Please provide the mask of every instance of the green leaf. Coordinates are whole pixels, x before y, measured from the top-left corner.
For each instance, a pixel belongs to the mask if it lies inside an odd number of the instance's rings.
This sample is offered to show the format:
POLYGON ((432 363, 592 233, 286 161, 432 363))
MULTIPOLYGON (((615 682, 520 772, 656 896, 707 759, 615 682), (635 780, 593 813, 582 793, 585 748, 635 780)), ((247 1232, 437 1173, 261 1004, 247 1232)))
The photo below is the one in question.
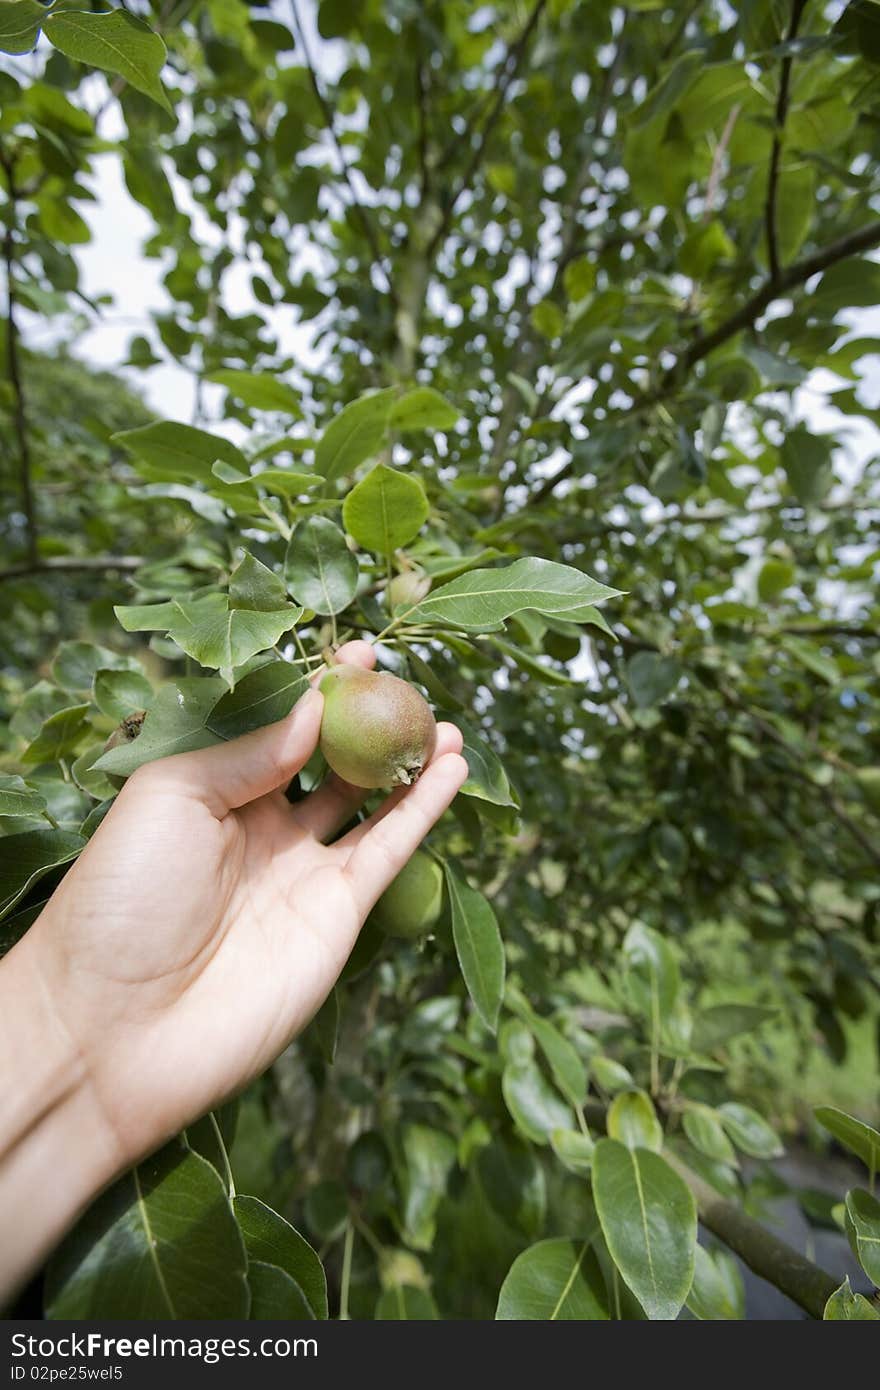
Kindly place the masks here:
POLYGON ((453 936, 460 968, 470 996, 479 1015, 489 1029, 495 1031, 504 989, 505 969, 504 949, 496 918, 489 901, 445 863, 445 875, 451 911, 453 936))
POLYGON ((233 1200, 233 1210, 243 1237, 249 1260, 272 1265, 284 1272, 295 1283, 305 1302, 309 1317, 322 1320, 328 1317, 326 1278, 319 1257, 302 1235, 276 1212, 257 1198, 250 1196, 236 1196, 233 1200))
POLYGON ((861 1294, 852 1293, 848 1275, 842 1284, 829 1298, 824 1311, 824 1320, 880 1320, 880 1310, 861 1294))
POLYGON ((859 1157, 873 1175, 880 1171, 880 1133, 865 1123, 836 1108, 827 1106, 815 1109, 814 1114, 819 1123, 848 1149, 859 1157))
POLYGON ((585 256, 581 256, 570 262, 565 268, 563 275, 563 285, 566 295, 570 301, 578 302, 587 296, 595 287, 597 271, 595 263, 585 256))
POLYGON ((248 1263, 247 1280, 251 1295, 250 1320, 306 1320, 312 1317, 308 1304, 298 1284, 287 1272, 275 1265, 251 1259, 248 1263))
POLYGON ((870 1193, 862 1189, 853 1189, 848 1192, 845 1199, 846 1231, 852 1250, 865 1272, 876 1287, 880 1289, 880 1201, 870 1193))
POLYGON ((527 1061, 508 1063, 503 1072, 502 1089, 505 1102, 517 1126, 526 1137, 536 1143, 548 1144, 553 1131, 573 1128, 573 1115, 569 1106, 559 1095, 536 1063, 527 1061))
POLYGON ((694 1103, 685 1110, 682 1119, 683 1129, 689 1141, 698 1151, 714 1161, 733 1165, 737 1163, 736 1153, 726 1132, 721 1118, 711 1107, 694 1103))
MULTIPOLYGON (((776 241, 780 263, 785 264, 794 259, 809 234, 816 208, 816 170, 811 164, 800 162, 784 164, 779 168, 776 204, 776 241)), ((766 168, 759 162, 746 186, 745 196, 740 208, 740 215, 759 224, 765 213, 767 185, 766 168)), ((760 253, 763 264, 767 264, 766 240, 762 235, 760 253)))
POLYGON ((692 1043, 696 1052, 710 1052, 734 1036, 751 1031, 778 1015, 776 1010, 759 1006, 732 1003, 717 1005, 701 1011, 695 1015, 692 1043))
POLYGON ((565 1239, 548 1239, 531 1246, 516 1258, 501 1286, 495 1320, 607 1320, 610 1316, 605 1285, 596 1255, 587 1242, 578 1243, 565 1239))
POLYGON ((403 1234, 406 1242, 416 1250, 429 1250, 434 1240, 436 1211, 445 1192, 449 1174, 456 1160, 456 1143, 448 1134, 422 1124, 407 1124, 403 1130, 401 1142, 402 1162, 398 1176, 402 1197, 403 1234))
POLYGON ((620 1142, 630 1149, 645 1149, 660 1153, 663 1143, 663 1130, 650 1097, 645 1091, 638 1089, 618 1092, 608 1109, 606 1124, 609 1137, 620 1142))
POLYGON ((531 1147, 515 1138, 508 1139, 498 1137, 480 1151, 477 1157, 477 1169, 482 1192, 495 1211, 512 1227, 530 1239, 535 1238, 542 1229, 546 1218, 547 1190, 544 1168, 531 1147))
POLYGON ((636 920, 628 930, 624 939, 621 954, 626 973, 626 987, 637 1008, 650 1022, 655 1036, 659 1037, 663 1018, 673 1012, 678 994, 680 981, 678 962, 671 948, 659 933, 636 920))
POLYGON ((21 762, 35 764, 55 762, 70 755, 76 748, 84 731, 91 706, 85 703, 63 709, 52 715, 44 722, 38 735, 21 754, 21 762))
POLYGON ((181 649, 204 667, 218 669, 231 686, 233 670, 258 653, 273 647, 284 633, 290 630, 302 615, 302 608, 289 605, 270 612, 232 607, 225 595, 215 592, 191 601, 173 600, 166 604, 115 608, 114 612, 126 631, 165 630, 181 649))
POLYGON ((674 659, 661 656, 655 653, 642 651, 635 654, 627 663, 627 681, 638 709, 646 709, 661 703, 674 693, 684 674, 682 667, 674 659))
POLYGON ((552 340, 558 337, 562 332, 565 325, 565 318, 561 309, 551 300, 543 300, 533 308, 530 317, 531 324, 542 337, 552 340))
POLYGON ((717 1113, 729 1136, 741 1151, 754 1157, 765 1159, 780 1156, 784 1151, 778 1136, 768 1123, 752 1108, 733 1102, 727 1102, 718 1107, 717 1113))
POLYGON ((77 786, 99 801, 111 798, 115 795, 116 789, 103 772, 93 772, 93 765, 103 753, 103 743, 98 743, 85 749, 74 761, 70 769, 73 780, 77 786))
POLYGON ((221 1179, 208 1161, 175 1141, 122 1178, 98 1199, 55 1254, 47 1273, 46 1316, 53 1319, 131 1318, 133 1310, 143 1319, 244 1318, 248 1310, 245 1249, 221 1179))
POLYGON ((632 1074, 626 1067, 614 1059, 605 1056, 601 1054, 596 1054, 590 1058, 590 1072, 597 1085, 605 1092, 612 1093, 634 1086, 632 1074))
POLYGON ((298 397, 292 388, 269 372, 253 372, 231 369, 221 369, 208 375, 205 380, 222 385, 248 408, 257 410, 279 412, 298 418, 303 416, 298 397))
POLYGON ((237 682, 235 689, 224 694, 211 710, 206 721, 206 729, 220 739, 227 740, 277 722, 287 716, 308 688, 308 679, 301 671, 284 661, 267 662, 237 682))
POLYGON ((327 426, 317 446, 315 457, 315 469, 329 482, 350 473, 379 450, 385 437, 391 405, 397 393, 393 387, 364 394, 343 408, 327 426))
POLYGON ((875 306, 880 296, 880 264, 872 260, 850 257, 833 265, 825 271, 818 287, 811 296, 811 305, 814 312, 832 315, 840 310, 875 306))
POLYGON ((217 742, 217 737, 206 728, 208 717, 226 688, 221 678, 183 678, 160 688, 145 720, 140 734, 135 740, 107 751, 91 766, 95 770, 127 777, 145 763, 173 754, 201 749, 217 742))
POLYGON ((0 6, 0 51, 13 55, 19 55, 31 52, 36 45, 40 32, 40 28, 47 13, 46 7, 35 0, 14 0, 13 4, 7 1, 0 6))
POLYGON ((45 797, 37 790, 29 786, 19 775, 0 774, 0 817, 40 816, 46 807, 45 797))
POLYGON ((412 541, 429 516, 429 504, 423 486, 418 479, 380 463, 347 495, 343 507, 343 524, 360 546, 386 556, 412 541))
POLYGON ((463 755, 468 765, 468 776, 461 789, 462 794, 500 806, 517 808, 518 804, 501 761, 492 749, 469 723, 456 714, 444 710, 444 718, 456 725, 463 737, 463 755))
POLYGON ((153 692, 150 682, 139 672, 100 669, 95 673, 93 691, 95 703, 101 712, 118 723, 130 715, 148 708, 152 702, 153 692))
POLYGON ((804 506, 812 506, 822 501, 830 489, 834 480, 832 457, 834 442, 830 436, 815 435, 804 425, 798 425, 788 432, 779 452, 781 462, 786 472, 789 485, 797 498, 804 506))
POLYGON ((576 1130, 560 1129, 552 1132, 550 1138, 553 1152, 563 1165, 574 1173, 586 1173, 590 1171, 595 1145, 591 1137, 576 1130))
POLYGON ((281 611, 287 604, 287 591, 283 579, 246 551, 229 579, 229 603, 231 608, 264 612, 281 611))
POLYGON ((39 212, 39 220, 45 235, 57 243, 67 245, 80 245, 90 242, 92 234, 88 224, 70 203, 58 201, 57 195, 44 194, 36 199, 39 212))
POLYGON ((87 842, 82 835, 53 829, 27 831, 3 837, 0 859, 0 919, 6 916, 42 877, 53 869, 75 859, 87 842))
POLYGON ((557 1086, 570 1102, 577 1107, 582 1106, 586 1098, 587 1080, 585 1068, 575 1048, 550 1022, 526 1008, 522 1013, 526 1023, 539 1045, 549 1065, 557 1086))
POLYGON ((652 1320, 675 1320, 689 1292, 693 1278, 697 1229, 697 1214, 694 1199, 685 1183, 661 1156, 643 1149, 631 1150, 613 1139, 601 1139, 596 1146, 593 1162, 593 1192, 600 1223, 610 1254, 622 1277, 652 1320))
POLYGON ((687 1300, 687 1308, 699 1320, 742 1320, 745 1316, 745 1292, 741 1274, 734 1258, 724 1250, 718 1249, 710 1251, 698 1244, 695 1250, 694 1278, 687 1300))
POLYGON ((484 632, 499 628, 507 618, 525 610, 534 610, 543 614, 555 614, 577 622, 591 605, 618 596, 620 592, 599 583, 577 569, 535 557, 528 557, 502 568, 473 570, 435 590, 422 601, 412 615, 414 621, 424 620, 445 622, 467 630, 484 632))
POLYGON ((439 1316, 434 1300, 426 1290, 410 1285, 395 1285, 384 1290, 377 1301, 374 1317, 376 1321, 393 1320, 437 1320, 439 1316))
POLYGON ((340 528, 327 518, 314 516, 299 523, 292 533, 285 559, 285 575, 288 589, 303 606, 318 614, 327 616, 344 610, 353 599, 358 583, 358 566, 356 558, 348 549, 344 535, 340 528))
POLYGON ((100 13, 56 9, 44 21, 44 31, 54 46, 71 59, 123 77, 129 84, 152 99, 172 116, 173 110, 160 82, 160 73, 166 59, 165 43, 144 22, 123 10, 100 13))
POLYGON ((102 668, 121 670, 128 668, 131 664, 129 659, 121 657, 109 650, 85 641, 64 641, 59 645, 51 667, 51 675, 58 685, 74 695, 91 694, 95 674, 102 668))
POLYGON ((558 670, 520 647, 497 636, 488 637, 489 643, 497 650, 512 660, 517 666, 533 675, 542 682, 553 685, 570 685, 574 683, 571 676, 567 672, 558 670))
POLYGON ((841 672, 835 660, 825 655, 817 645, 791 634, 782 634, 779 645, 803 667, 812 674, 816 675, 828 684, 833 686, 839 684, 841 679, 841 672))
POLYGON ((227 440, 191 426, 165 421, 114 434, 113 440, 121 444, 134 459, 133 465, 145 480, 156 482, 199 483, 211 485, 214 479, 212 468, 215 461, 221 460, 247 476, 248 470, 247 461, 241 451, 227 440))
POLYGON ((439 392, 427 387, 418 387, 408 391, 392 404, 388 418, 388 427, 401 433, 427 429, 450 430, 460 418, 460 412, 447 401, 439 392))

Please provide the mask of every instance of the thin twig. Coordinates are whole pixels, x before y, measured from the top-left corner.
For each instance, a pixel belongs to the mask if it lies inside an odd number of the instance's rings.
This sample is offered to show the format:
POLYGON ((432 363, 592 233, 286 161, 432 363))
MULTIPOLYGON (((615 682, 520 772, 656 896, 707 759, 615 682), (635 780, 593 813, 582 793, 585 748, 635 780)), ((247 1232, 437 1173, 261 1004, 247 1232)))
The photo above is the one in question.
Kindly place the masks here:
POLYGON ((26 551, 29 563, 34 566, 38 561, 38 532, 35 501, 32 483, 32 465, 28 435, 25 393, 19 355, 19 336, 15 317, 16 297, 14 269, 18 190, 15 184, 13 160, 0 145, 0 165, 5 173, 8 193, 8 213, 3 241, 3 254, 6 276, 7 302, 6 330, 8 375, 13 395, 13 420, 18 451, 21 498, 26 526, 26 551))
POLYGON ((420 36, 417 35, 417 49, 415 67, 415 85, 418 122, 417 133, 417 147, 420 176, 420 201, 424 201, 430 187, 429 145, 428 132, 428 91, 420 36))
POLYGON ((707 185, 707 190, 702 219, 705 224, 713 214, 721 180, 724 158, 737 121, 742 108, 740 104, 735 104, 730 111, 719 141, 714 152, 712 165, 707 185))
MULTIPOLYGON (((780 163, 789 103, 791 73, 794 55, 788 50, 782 60, 774 124, 774 133, 768 179, 765 215, 767 249, 771 283, 778 283, 781 274, 777 229, 777 206, 780 163)), ((796 39, 807 0, 792 0, 791 18, 785 41, 789 45, 796 39)))
POLYGON ((346 184, 351 200, 351 205, 369 245, 374 263, 385 281, 387 293, 394 304, 396 298, 393 285, 385 265, 375 228, 371 218, 357 196, 349 166, 336 131, 333 109, 321 86, 305 34, 296 0, 290 0, 295 38, 302 51, 308 73, 310 84, 324 117, 326 128, 334 148, 340 168, 340 172, 346 184))
POLYGON ((85 571, 134 571, 146 563, 144 557, 132 556, 96 555, 79 557, 71 556, 57 556, 31 560, 0 571, 0 582, 36 575, 85 571))
MULTIPOLYGON (((679 353, 673 365, 664 373, 659 386, 636 402, 629 412, 634 413, 658 404, 672 396, 690 369, 739 332, 752 327, 767 308, 787 291, 800 288, 813 276, 850 257, 880 245, 880 220, 876 220, 838 239, 819 251, 781 271, 777 283, 768 277, 756 292, 736 311, 710 332, 696 338, 689 347, 679 353)), ((570 460, 533 492, 525 505, 529 509, 552 493, 557 486, 574 472, 574 460, 570 460)))

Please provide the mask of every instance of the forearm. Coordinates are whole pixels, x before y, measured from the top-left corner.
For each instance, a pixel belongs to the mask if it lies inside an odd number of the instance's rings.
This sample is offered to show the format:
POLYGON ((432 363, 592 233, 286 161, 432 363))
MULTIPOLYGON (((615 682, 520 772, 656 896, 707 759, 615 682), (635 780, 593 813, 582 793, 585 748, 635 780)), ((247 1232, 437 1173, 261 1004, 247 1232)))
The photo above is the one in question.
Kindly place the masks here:
POLYGON ((43 980, 38 952, 26 937, 0 963, 0 1308, 39 1264, 90 1200, 124 1164, 93 1092, 86 1065, 61 1024, 43 980))

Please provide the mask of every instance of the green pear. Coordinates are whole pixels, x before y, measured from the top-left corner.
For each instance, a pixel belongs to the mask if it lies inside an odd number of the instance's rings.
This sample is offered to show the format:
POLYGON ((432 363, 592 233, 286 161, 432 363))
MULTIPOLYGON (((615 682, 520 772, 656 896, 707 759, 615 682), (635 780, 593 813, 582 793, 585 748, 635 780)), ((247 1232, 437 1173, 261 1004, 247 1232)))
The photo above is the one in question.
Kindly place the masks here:
POLYGON ((438 863, 427 853, 417 850, 377 902, 372 915, 386 935, 409 939, 418 939, 432 930, 440 915, 443 899, 443 873, 438 863))
POLYGON ((420 570, 410 569, 393 577, 388 587, 388 599, 389 607, 393 611, 399 608, 410 608, 418 604, 431 589, 431 579, 420 570))
POLYGON ((320 687, 325 700, 320 737, 321 751, 334 772, 353 785, 367 789, 408 785, 416 781, 433 753, 436 743, 436 724, 430 707, 414 686, 388 673, 378 673, 353 666, 341 664, 332 667, 321 680, 320 687))

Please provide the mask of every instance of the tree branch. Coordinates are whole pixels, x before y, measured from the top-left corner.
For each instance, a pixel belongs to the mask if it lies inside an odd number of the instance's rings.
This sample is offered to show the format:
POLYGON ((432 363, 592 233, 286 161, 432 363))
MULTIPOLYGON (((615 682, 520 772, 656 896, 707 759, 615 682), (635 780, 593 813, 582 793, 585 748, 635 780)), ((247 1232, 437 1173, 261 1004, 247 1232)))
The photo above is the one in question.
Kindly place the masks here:
POLYGON ((38 556, 38 532, 35 502, 32 483, 32 466, 27 426, 26 403, 19 353, 19 338, 15 315, 16 301, 14 271, 15 251, 14 238, 18 192, 15 184, 13 160, 0 145, 0 165, 5 173, 8 192, 8 213, 3 241, 3 257, 6 275, 7 301, 6 334, 7 368, 14 399, 13 420, 18 451, 21 498, 26 525, 26 549, 30 565, 36 564, 38 556))
MULTIPOLYGON (((821 250, 781 271, 776 283, 768 278, 754 294, 738 310, 709 333, 697 339, 681 354, 673 367, 664 376, 663 381, 665 388, 674 383, 681 369, 689 369, 737 333, 752 326, 773 301, 789 290, 799 288, 814 275, 849 257, 880 245, 880 220, 870 223, 836 240, 821 250)), ((650 397, 638 404, 654 404, 655 400, 650 397)))
POLYGON ((826 1303, 841 1282, 806 1258, 751 1217, 740 1207, 724 1198, 692 1170, 672 1151, 664 1149, 664 1157, 685 1181, 695 1198, 701 1223, 740 1257, 753 1272, 773 1285, 815 1319, 822 1320, 826 1303))
MULTIPOLYGON (((509 89, 517 75, 530 39, 548 0, 536 0, 528 19, 516 42, 510 49, 497 71, 501 79, 497 83, 494 100, 480 131, 478 140, 456 190, 447 201, 440 224, 430 242, 426 254, 429 261, 448 232, 458 201, 469 188, 481 160, 489 138, 502 111, 509 89)), ((466 140, 472 132, 470 125, 461 138, 466 140)))
POLYGON ((132 556, 95 555, 78 557, 69 556, 47 557, 12 566, 0 571, 0 582, 35 575, 81 571, 134 571, 147 562, 142 557, 132 556))
MULTIPOLYGON (((790 83, 793 60, 792 53, 787 51, 782 61, 775 116, 774 130, 767 189, 765 216, 766 238, 771 283, 775 284, 779 281, 781 270, 779 255, 776 218, 778 194, 779 171, 785 127, 789 105, 790 83)), ((792 0, 791 16, 785 42, 789 44, 796 39, 807 0, 792 0)))
POLYGON ((418 122, 417 135, 417 146, 420 177, 420 201, 424 200, 430 188, 430 172, 428 146, 428 94, 422 49, 421 38, 417 33, 417 47, 415 67, 415 85, 418 122))
MULTIPOLYGON (((800 288, 807 280, 843 260, 880 245, 880 220, 876 220, 842 237, 810 256, 781 271, 777 283, 768 277, 756 292, 736 311, 710 332, 697 338, 684 350, 679 353, 674 363, 664 374, 658 387, 641 398, 630 409, 631 413, 637 413, 666 400, 674 393, 689 370, 738 333, 753 326, 764 311, 787 291, 800 288)), ((530 508, 543 500, 574 472, 574 461, 570 460, 535 490, 526 505, 530 508)))
POLYGON ((290 0, 295 38, 302 50, 313 92, 324 116, 326 127, 338 159, 341 174, 346 184, 352 201, 351 205, 370 248, 374 263, 384 278, 387 292, 393 303, 396 299, 393 285, 385 265, 377 235, 371 218, 357 196, 348 163, 336 132, 333 109, 320 84, 302 24, 296 0, 290 0))
POLYGON ((741 111, 741 104, 737 103, 731 108, 721 136, 713 154, 713 159, 707 186, 706 196, 702 219, 704 223, 710 220, 713 213, 721 180, 724 157, 741 111))

